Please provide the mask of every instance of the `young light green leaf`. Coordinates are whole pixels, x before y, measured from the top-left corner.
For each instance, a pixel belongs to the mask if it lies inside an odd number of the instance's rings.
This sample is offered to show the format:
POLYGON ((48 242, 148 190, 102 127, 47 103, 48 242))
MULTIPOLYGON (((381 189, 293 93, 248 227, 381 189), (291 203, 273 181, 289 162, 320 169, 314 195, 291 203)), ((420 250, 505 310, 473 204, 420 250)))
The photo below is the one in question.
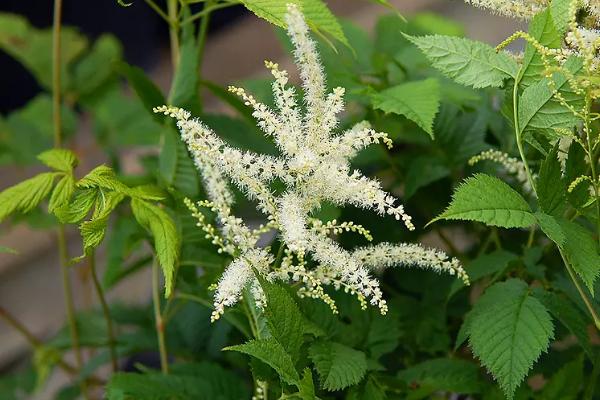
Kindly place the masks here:
MULTIPOLYGON (((292 2, 298 4, 308 23, 313 28, 326 33, 330 35, 345 45, 350 47, 349 43, 339 23, 333 14, 322 0, 296 0, 292 2)), ((287 11, 287 6, 288 2, 277 0, 242 0, 243 5, 259 17, 264 19, 277 26, 285 27, 285 22, 284 17, 287 11)))
POLYGON ((517 279, 511 279, 505 282, 498 283, 488 288, 474 308, 472 322, 469 329, 470 336, 469 341, 474 353, 498 381, 507 398, 512 399, 517 388, 525 377, 533 364, 547 348, 554 334, 552 320, 546 309, 536 298, 532 296, 526 283, 517 279))
POLYGON ((78 165, 78 160, 76 156, 72 151, 65 149, 52 149, 39 154, 37 158, 43 163, 47 166, 61 172, 69 173, 78 165))
POLYGON ((59 207, 67 203, 70 199, 75 189, 75 180, 71 174, 66 174, 60 179, 56 185, 53 190, 50 198, 48 207, 48 211, 52 213, 59 207))
POLYGON ((103 240, 105 236, 106 230, 108 226, 108 215, 103 217, 94 219, 81 223, 79 227, 82 238, 83 239, 84 255, 89 255, 90 251, 98 247, 103 240))
POLYGON ((313 400, 317 399, 315 393, 313 378, 310 368, 305 368, 303 372, 302 378, 297 386, 299 391, 298 396, 303 400, 313 400))
POLYGON ((499 179, 485 174, 478 174, 465 180, 454 192, 452 202, 444 212, 429 223, 442 219, 451 220, 465 220, 478 221, 488 225, 509 228, 528 227, 537 222, 528 204, 522 196, 508 185, 499 179))
POLYGON ((112 168, 104 165, 99 165, 77 182, 77 187, 82 188, 99 188, 111 190, 125 194, 129 194, 129 188, 118 179, 112 168))
POLYGON ((33 356, 33 362, 37 376, 36 379, 36 386, 39 390, 44 387, 55 365, 60 361, 62 356, 59 350, 53 347, 43 345, 36 347, 33 356))
POLYGON ((163 210, 155 205, 139 199, 132 198, 131 203, 132 210, 136 219, 141 226, 150 231, 154 239, 154 246, 159 263, 162 269, 165 280, 165 296, 170 297, 175 283, 175 276, 181 242, 179 233, 172 218, 163 210))
POLYGON ((405 35, 407 39, 414 43, 426 56, 436 69, 440 70, 444 74, 458 83, 476 88, 495 87, 501 87, 506 79, 514 78, 518 71, 518 64, 505 53, 497 53, 495 49, 483 43, 463 38, 439 35, 431 35, 418 37, 405 35))
POLYGON ((402 115, 411 120, 433 137, 433 124, 435 116, 438 112, 440 101, 440 88, 437 79, 430 78, 425 80, 405 83, 387 89, 381 92, 375 94, 372 98, 373 106, 387 113, 393 113, 402 115))
POLYGON ((315 366, 320 379, 321 385, 325 390, 332 391, 340 390, 360 382, 364 376, 367 370, 367 364, 366 357, 364 353, 339 343, 328 341, 317 341, 312 344, 309 349, 309 357, 315 366))
POLYGON ((54 210, 54 214, 58 217, 59 221, 63 223, 77 223, 86 217, 94 205, 97 195, 97 190, 93 188, 91 189, 78 189, 70 202, 62 205, 58 207, 54 210))
POLYGON ((18 254, 17 250, 14 249, 9 247, 0 245, 0 253, 9 254, 18 254))
POLYGON ((286 383, 294 385, 299 385, 300 377, 290 356, 279 342, 273 338, 253 340, 243 344, 224 348, 223 350, 236 351, 252 356, 262 361, 274 369, 286 383))
POLYGON ((55 172, 40 173, 34 177, 21 182, 5 190, 0 193, 0 222, 13 213, 18 211, 26 213, 35 208, 43 199, 47 197, 51 190, 55 179, 60 174, 55 172))

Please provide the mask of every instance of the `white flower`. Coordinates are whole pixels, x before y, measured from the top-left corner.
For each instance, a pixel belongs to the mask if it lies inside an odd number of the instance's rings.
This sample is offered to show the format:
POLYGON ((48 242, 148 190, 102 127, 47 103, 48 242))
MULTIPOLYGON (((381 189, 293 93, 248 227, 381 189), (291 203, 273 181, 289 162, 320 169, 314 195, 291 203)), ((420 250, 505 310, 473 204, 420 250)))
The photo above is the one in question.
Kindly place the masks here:
MULTIPOLYGON (((344 89, 337 87, 327 94, 325 78, 314 41, 310 38, 308 27, 296 5, 289 5, 286 19, 289 35, 295 48, 294 55, 300 71, 306 111, 297 103, 295 89, 288 85, 288 74, 271 61, 265 63, 275 79, 272 86, 277 110, 271 109, 240 88, 230 87, 252 110, 260 129, 275 142, 281 153, 279 157, 268 156, 232 148, 200 121, 192 118, 188 112, 173 107, 161 106, 154 110, 176 118, 181 135, 201 172, 210 201, 187 204, 206 234, 221 251, 229 253, 234 259, 217 284, 213 320, 238 301, 245 287, 249 287, 259 305, 263 301, 261 289, 253 275, 255 270, 268 279, 302 283, 299 295, 322 299, 336 312, 334 301, 324 292, 323 285, 329 285, 356 295, 364 307, 369 303, 380 308, 382 314, 388 310, 377 280, 372 276, 365 259, 342 248, 330 237, 345 231, 353 231, 372 239, 367 229, 349 222, 317 222, 312 216, 326 201, 340 206, 351 205, 393 216, 410 230, 414 229, 411 218, 393 196, 383 190, 379 182, 351 169, 350 160, 361 150, 371 144, 383 143, 389 147, 392 143, 385 133, 376 132, 366 123, 362 122, 343 132, 337 134, 338 114, 344 110, 344 89), (237 185, 268 219, 267 224, 253 231, 231 213, 233 199, 226 178, 237 185), (270 229, 278 230, 283 245, 280 260, 275 265, 267 250, 257 248, 258 236, 270 229), (216 213, 220 232, 207 222, 199 207, 209 208, 216 213), (285 184, 285 190, 276 192, 271 187, 275 179, 285 184)), ((423 254, 432 256, 416 264, 439 270, 458 274, 459 268, 453 261, 445 261, 445 254, 422 249, 423 254)), ((404 263, 406 254, 389 254, 388 265, 395 256, 403 256, 394 263, 404 263)))
POLYGON ((469 161, 470 166, 485 160, 496 162, 505 168, 508 173, 514 175, 519 183, 522 185, 524 190, 529 193, 533 191, 532 190, 527 174, 524 163, 520 160, 500 151, 491 149, 483 152, 473 157, 469 161))
POLYGON ((525 19, 531 19, 534 15, 543 10, 549 5, 550 1, 548 0, 465 0, 466 2, 475 6, 489 9, 493 12, 502 15, 514 18, 525 19))

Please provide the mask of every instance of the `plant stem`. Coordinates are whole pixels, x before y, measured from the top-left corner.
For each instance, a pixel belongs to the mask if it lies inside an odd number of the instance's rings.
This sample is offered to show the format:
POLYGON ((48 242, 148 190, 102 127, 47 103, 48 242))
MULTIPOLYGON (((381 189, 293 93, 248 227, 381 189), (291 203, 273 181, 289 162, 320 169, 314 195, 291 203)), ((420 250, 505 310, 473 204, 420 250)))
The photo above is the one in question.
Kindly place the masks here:
MULTIPOLYGON (((59 149, 62 145, 61 95, 61 30, 62 8, 62 0, 54 0, 53 23, 52 67, 52 94, 53 116, 54 147, 59 149)), ((76 362, 76 367, 79 371, 82 366, 82 358, 79 340, 78 330, 75 318, 75 310, 72 293, 72 288, 68 263, 68 255, 66 243, 64 226, 62 224, 58 226, 57 239, 65 305, 71 340, 76 362)), ((80 385, 83 397, 87 399, 88 395, 85 382, 83 380, 80 385)))
POLYGON ((170 25, 171 21, 168 15, 152 0, 145 0, 146 3, 163 19, 170 25))
POLYGON ((105 297, 103 289, 99 281, 96 269, 96 263, 95 252, 93 249, 92 252, 88 257, 93 283, 99 299, 104 317, 107 325, 107 330, 108 342, 113 372, 118 372, 118 359, 116 349, 116 343, 112 321, 109 308, 105 297))
POLYGON ((61 101, 61 29, 62 7, 62 0, 54 0, 53 30, 52 63, 52 96, 54 132, 54 147, 59 149, 62 145, 62 140, 61 101))
POLYGON ((161 371, 165 374, 169 374, 167 351, 164 332, 165 328, 161 312, 160 299, 159 276, 159 269, 158 264, 155 260, 152 267, 152 292, 154 311, 156 329, 157 333, 159 350, 161 367, 161 371))
POLYGON ((586 106, 585 110, 584 127, 584 132, 586 136, 587 151, 589 159, 593 183, 594 192, 596 199, 597 225, 596 223, 598 240, 600 244, 600 191, 598 187, 598 178, 596 170, 596 161, 594 158, 594 154, 593 147, 591 143, 591 136, 589 115, 591 106, 591 100, 588 94, 585 101, 586 106))
MULTIPOLYGON (((35 350, 43 346, 43 343, 32 334, 25 326, 6 310, 2 307, 0 307, 0 318, 4 320, 9 325, 23 336, 31 347, 35 350)), ((78 375, 78 369, 60 358, 57 362, 58 367, 70 374, 74 375, 78 375)), ((105 383, 94 377, 89 377, 89 382, 101 385, 105 383)))
POLYGON ((176 71, 179 60, 179 21, 177 15, 177 0, 167 0, 167 7, 169 23, 169 32, 171 52, 172 66, 174 71, 176 71))
POLYGON ((521 68, 518 73, 514 83, 513 94, 513 116, 515 132, 516 140, 517 145, 521 159, 524 165, 528 180, 537 198, 537 193, 534 181, 526 158, 522 141, 521 129, 520 129, 518 117, 518 90, 519 84, 522 74, 523 68, 521 68))
POLYGON ((577 278, 571 267, 567 261, 561 249, 559 249, 560 254, 563 261, 571 279, 576 287, 580 295, 592 317, 592 318, 597 329, 600 331, 600 318, 597 314, 592 304, 584 290, 577 279, 577 278))
POLYGON ((181 22, 181 26, 185 25, 205 16, 216 10, 229 7, 235 5, 239 4, 241 2, 235 1, 232 2, 216 4, 210 7, 206 7, 201 11, 185 19, 181 22))

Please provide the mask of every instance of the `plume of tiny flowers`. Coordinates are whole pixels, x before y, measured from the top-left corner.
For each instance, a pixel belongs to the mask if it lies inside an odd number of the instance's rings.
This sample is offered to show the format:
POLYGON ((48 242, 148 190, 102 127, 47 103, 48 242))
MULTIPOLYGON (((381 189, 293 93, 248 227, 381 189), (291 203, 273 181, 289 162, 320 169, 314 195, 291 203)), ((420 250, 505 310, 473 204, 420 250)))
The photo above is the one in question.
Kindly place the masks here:
POLYGON ((477 7, 486 8, 497 14, 515 18, 528 20, 548 6, 551 0, 465 0, 465 2, 477 7))
POLYGON ((482 152, 477 155, 472 157, 468 162, 471 166, 483 161, 491 161, 499 164, 510 174, 514 175, 518 182, 522 185, 524 190, 529 193, 533 191, 529 182, 525 167, 522 161, 498 150, 491 149, 482 152))
POLYGON ((247 287, 259 306, 265 301, 254 273, 258 272, 268 280, 300 284, 298 295, 321 299, 337 313, 335 303, 323 288, 328 285, 355 295, 365 308, 369 303, 385 314, 387 307, 377 280, 371 270, 375 264, 389 265, 406 264, 447 272, 465 279, 464 272, 455 260, 449 261, 443 253, 424 249, 417 245, 402 245, 403 251, 389 251, 384 258, 375 259, 363 255, 380 251, 381 245, 354 253, 344 249, 333 239, 342 232, 356 232, 371 241, 370 231, 351 222, 321 222, 313 216, 325 201, 341 206, 350 205, 395 217, 410 230, 414 229, 411 219, 397 199, 383 190, 379 182, 351 168, 350 161, 362 149, 372 144, 393 144, 387 135, 373 130, 368 123, 362 122, 342 132, 337 132, 338 114, 344 110, 344 89, 339 87, 327 92, 326 80, 316 47, 303 16, 295 5, 288 5, 286 20, 302 82, 305 111, 297 102, 295 89, 288 85, 288 74, 272 62, 264 63, 275 79, 272 86, 276 109, 271 109, 240 88, 230 87, 230 91, 240 96, 247 106, 251 107, 259 128, 275 142, 281 154, 277 157, 258 154, 233 148, 223 141, 208 127, 185 111, 178 108, 166 106, 157 107, 153 111, 173 117, 206 185, 209 199, 195 204, 188 199, 186 203, 198 221, 198 225, 220 250, 231 255, 233 259, 216 286, 212 319, 217 320, 228 306, 235 305, 247 287), (267 223, 257 229, 250 230, 243 220, 232 215, 233 197, 229 188, 230 182, 238 186, 266 217, 267 223), (275 262, 268 248, 260 248, 258 244, 260 235, 271 229, 278 231, 281 244, 280 254, 275 262), (212 227, 200 208, 208 208, 216 214, 219 228, 212 227), (276 192, 270 187, 275 180, 283 183, 286 189, 276 192))

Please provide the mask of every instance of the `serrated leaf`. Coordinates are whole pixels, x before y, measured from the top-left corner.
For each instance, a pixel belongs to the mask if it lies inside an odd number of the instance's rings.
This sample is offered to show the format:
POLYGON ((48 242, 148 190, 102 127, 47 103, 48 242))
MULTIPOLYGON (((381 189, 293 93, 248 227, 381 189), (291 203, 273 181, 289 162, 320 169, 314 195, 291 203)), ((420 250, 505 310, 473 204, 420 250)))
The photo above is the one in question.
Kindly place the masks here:
POLYGON ((485 174, 477 174, 467 179, 454 191, 452 202, 442 214, 435 218, 432 222, 442 219, 453 220, 464 220, 479 221, 491 226, 498 226, 508 228, 527 227, 537 222, 528 204, 523 197, 508 185, 499 179, 485 174))
POLYGON ((532 293, 540 300, 553 316, 563 324, 577 339, 580 345, 591 360, 595 358, 595 352, 590 342, 590 337, 587 328, 590 323, 590 319, 583 315, 579 309, 567 298, 558 294, 541 289, 537 289, 532 293))
POLYGON ((255 357, 273 368, 285 382, 289 384, 298 385, 300 378, 298 373, 290 356, 279 342, 273 338, 253 340, 246 343, 239 345, 227 347, 223 350, 236 351, 255 357))
MULTIPOLYGON (((345 45, 349 47, 349 44, 339 23, 333 14, 322 0, 296 0, 292 2, 298 4, 308 23, 312 28, 327 33, 345 45)), ((242 4, 257 16, 266 20, 273 24, 281 27, 285 27, 285 17, 288 2, 277 0, 242 0, 242 4)))
POLYGON ((181 242, 179 233, 172 218, 163 210, 155 205, 139 199, 132 198, 131 205, 133 213, 138 223, 152 234, 154 241, 154 248, 165 279, 165 297, 169 297, 174 287, 176 270, 181 242))
POLYGON ((37 158, 43 163, 47 166, 61 172, 69 173, 78 165, 78 160, 76 156, 72 151, 65 149, 52 149, 39 154, 37 158))
POLYGON ((59 207, 67 203, 70 199, 75 189, 75 180, 71 174, 67 174, 60 179, 55 186, 53 190, 50 198, 48 207, 48 211, 52 213, 59 207))
POLYGON ((298 389, 299 391, 298 396, 303 400, 315 400, 316 398, 314 384, 312 374, 310 368, 305 368, 303 372, 303 376, 298 385, 298 389))
MULTIPOLYGON (((529 26, 528 33, 543 46, 550 48, 560 48, 563 40, 563 35, 559 33, 552 17, 550 8, 548 8, 534 16, 529 26)), ((522 77, 520 82, 526 86, 538 81, 543 75, 544 65, 540 54, 532 43, 526 43, 522 66, 523 70, 522 77)), ((568 13, 564 17, 569 18, 568 13)))
POLYGON ((393 113, 402 115, 411 120, 433 137, 433 124, 435 116, 439 110, 440 100, 440 91, 439 82, 434 78, 430 78, 425 80, 405 83, 387 89, 374 95, 372 99, 374 107, 388 113, 393 113))
POLYGON ((272 335, 286 350, 291 357, 293 361, 297 361, 299 357, 305 331, 305 326, 304 317, 295 301, 291 296, 283 287, 261 279, 260 283, 267 300, 267 304, 264 310, 264 314, 267 320, 267 324, 272 335))
POLYGON ((414 390, 409 391, 408 399, 429 398, 429 395, 438 391, 445 391, 463 394, 473 394, 480 393, 483 386, 482 380, 479 374, 479 368, 477 364, 463 360, 455 359, 440 358, 428 360, 398 372, 398 377, 414 390))
POLYGON ((504 282, 498 283, 488 288, 473 310, 473 316, 469 331, 469 343, 474 353, 494 376, 508 398, 512 399, 516 390, 542 352, 548 348, 550 340, 553 336, 553 326, 551 318, 546 309, 536 298, 530 295, 529 289, 526 283, 517 279, 511 279, 504 282))
POLYGON ((558 143, 547 155, 540 168, 539 177, 536 183, 538 202, 540 208, 547 214, 558 216, 563 214, 565 206, 567 189, 562 175, 561 165, 558 159, 558 143))
MULTIPOLYGON (((519 128, 522 133, 533 132, 538 132, 545 133, 551 138, 557 135, 555 129, 560 128, 569 129, 579 122, 577 117, 555 97, 554 86, 569 103, 576 108, 580 108, 582 100, 580 96, 573 94, 569 91, 569 86, 567 77, 563 74, 559 73, 555 73, 552 78, 545 78, 533 84, 525 89, 519 98, 518 103, 519 107, 518 112, 519 128), (549 79, 553 79, 554 82, 551 87, 549 79)), ((564 65, 565 68, 574 74, 581 69, 581 61, 575 58, 570 58, 564 65)))
POLYGON ((364 353, 339 343, 327 341, 317 341, 310 346, 309 351, 309 357, 313 363, 319 376, 322 387, 329 391, 333 391, 340 390, 359 383, 365 375, 367 368, 367 364, 366 357, 364 353))
POLYGON ((164 132, 164 141, 159 158, 159 172, 161 177, 168 186, 172 186, 183 193, 186 196, 192 198, 197 196, 199 192, 199 176, 197 171, 184 143, 180 140, 179 136, 173 129, 169 129, 164 132))
POLYGON ((104 165, 100 165, 92 170, 77 182, 77 187, 84 188, 100 188, 118 192, 125 194, 129 194, 129 188, 118 179, 112 168, 104 165))
POLYGON ((405 35, 407 39, 414 43, 426 56, 433 66, 444 74, 458 83, 476 88, 495 87, 501 87, 506 79, 516 77, 518 70, 518 64, 505 53, 498 53, 490 46, 480 42, 458 37, 438 35, 431 35, 418 37, 405 35))
POLYGON ((56 176, 59 174, 55 172, 40 173, 34 177, 21 182, 0 192, 0 222, 13 213, 17 211, 26 213, 34 209, 43 199, 47 197, 51 190, 56 176))
POLYGON ((97 190, 93 188, 91 189, 82 189, 76 190, 75 194, 70 202, 62 205, 55 209, 54 213, 62 223, 77 223, 86 217, 94 205, 97 194, 97 190))
POLYGON ((600 272, 600 249, 597 242, 589 231, 577 223, 558 217, 554 217, 546 215, 537 215, 540 226, 544 232, 562 251, 567 261, 573 269, 581 278, 594 297, 594 283, 600 272))

